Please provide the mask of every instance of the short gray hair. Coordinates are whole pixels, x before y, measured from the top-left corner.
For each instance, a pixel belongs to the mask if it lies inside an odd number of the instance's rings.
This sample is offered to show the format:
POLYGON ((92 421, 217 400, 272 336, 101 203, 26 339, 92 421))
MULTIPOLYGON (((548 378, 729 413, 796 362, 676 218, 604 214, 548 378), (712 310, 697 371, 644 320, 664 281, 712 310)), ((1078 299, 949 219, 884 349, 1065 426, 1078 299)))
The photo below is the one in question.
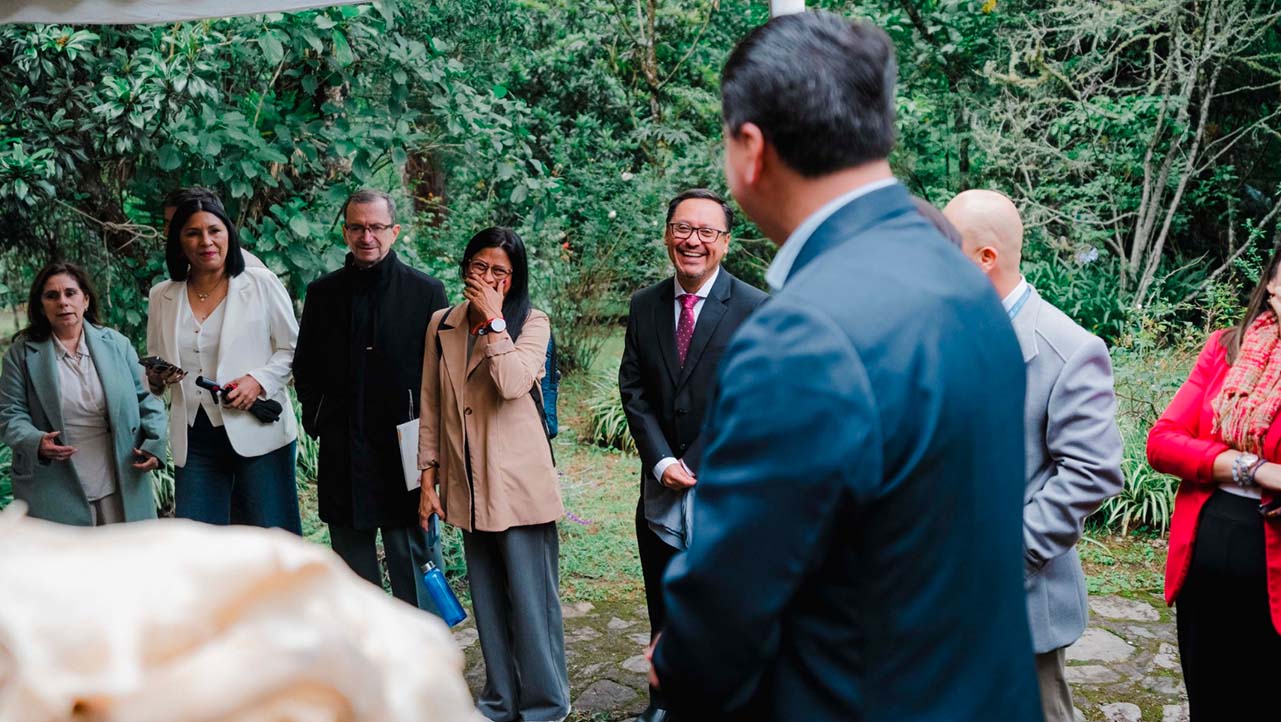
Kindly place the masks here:
POLYGON ((345 222, 347 209, 352 204, 360 205, 373 203, 380 200, 385 203, 392 223, 396 223, 396 203, 390 194, 382 191, 371 189, 361 189, 351 195, 344 203, 340 212, 341 220, 345 222))

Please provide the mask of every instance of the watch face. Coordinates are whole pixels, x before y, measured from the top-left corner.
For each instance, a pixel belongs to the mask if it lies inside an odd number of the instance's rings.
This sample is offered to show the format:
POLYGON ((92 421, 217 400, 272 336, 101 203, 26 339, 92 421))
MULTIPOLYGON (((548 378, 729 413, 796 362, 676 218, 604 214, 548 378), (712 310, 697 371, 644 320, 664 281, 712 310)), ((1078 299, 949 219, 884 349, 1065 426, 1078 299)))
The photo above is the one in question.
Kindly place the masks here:
POLYGON ((494 333, 500 333, 506 331, 507 325, 504 319, 499 318, 493 320, 489 325, 489 330, 494 333))

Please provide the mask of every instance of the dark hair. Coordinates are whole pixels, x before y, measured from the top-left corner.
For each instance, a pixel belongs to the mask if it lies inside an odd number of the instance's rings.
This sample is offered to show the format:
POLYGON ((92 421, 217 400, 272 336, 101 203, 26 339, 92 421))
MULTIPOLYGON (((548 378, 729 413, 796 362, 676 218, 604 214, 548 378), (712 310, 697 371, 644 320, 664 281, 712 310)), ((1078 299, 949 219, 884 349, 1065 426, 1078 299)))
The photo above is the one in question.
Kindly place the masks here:
POLYGON ((669 202, 666 215, 666 223, 670 223, 678 206, 685 200, 694 199, 703 199, 713 201, 720 205, 725 217, 726 226, 724 230, 732 231, 734 224, 734 213, 730 205, 718 194, 708 189, 702 188, 693 188, 685 191, 677 195, 669 202))
POLYGON ((925 217, 948 241, 958 248, 962 248, 963 240, 959 231, 944 215, 939 209, 927 201, 916 196, 912 196, 912 200, 919 213, 925 217))
POLYGON ((509 335, 514 340, 518 338, 531 310, 528 286, 528 268, 526 248, 521 238, 513 230, 502 227, 490 227, 479 232, 469 240, 460 263, 460 273, 463 279, 467 277, 468 267, 474 256, 486 248, 499 248, 506 252, 511 262, 511 283, 504 298, 502 311, 509 335))
POLYGON ((1275 249, 1269 261, 1262 271, 1259 281, 1251 294, 1246 307, 1246 311, 1239 324, 1226 331, 1220 338, 1220 342, 1227 352, 1227 360, 1230 365, 1234 363, 1240 351, 1242 339, 1249 328, 1263 313, 1271 311, 1269 300, 1271 295, 1267 288, 1276 274, 1281 262, 1281 249, 1275 249))
POLYGON ((187 203, 197 201, 211 201, 221 206, 221 201, 215 192, 207 188, 196 186, 177 188, 166 195, 163 206, 165 208, 177 208, 187 203))
POLYGON ((166 263, 170 278, 175 281, 187 281, 190 266, 190 262, 182 248, 181 237, 183 228, 191 216, 199 212, 207 212, 217 217, 227 229, 227 246, 225 268, 225 276, 232 277, 239 275, 245 268, 239 237, 235 225, 228 216, 225 210, 215 197, 190 200, 177 207, 170 225, 166 241, 166 263))
POLYGON ((381 201, 385 203, 391 220, 394 225, 396 218, 396 204, 391 195, 385 192, 371 189, 361 189, 349 196, 340 209, 339 219, 341 223, 345 223, 347 209, 352 204, 362 205, 381 201))
POLYGON ((852 22, 828 12, 819 11, 779 16, 752 31, 735 47, 724 67, 721 84, 723 120, 730 134, 737 135, 744 123, 755 123, 788 166, 805 177, 816 177, 888 157, 895 140, 895 84, 896 66, 893 44, 883 31, 867 23, 852 22))
POLYGON ((50 278, 60 274, 66 274, 75 279, 82 292, 88 299, 88 305, 83 318, 95 325, 99 324, 97 292, 84 270, 74 263, 56 262, 44 266, 38 273, 31 287, 28 298, 27 311, 28 325, 13 336, 13 341, 23 336, 28 340, 39 342, 49 339, 52 331, 51 325, 43 310, 42 299, 44 288, 50 278))

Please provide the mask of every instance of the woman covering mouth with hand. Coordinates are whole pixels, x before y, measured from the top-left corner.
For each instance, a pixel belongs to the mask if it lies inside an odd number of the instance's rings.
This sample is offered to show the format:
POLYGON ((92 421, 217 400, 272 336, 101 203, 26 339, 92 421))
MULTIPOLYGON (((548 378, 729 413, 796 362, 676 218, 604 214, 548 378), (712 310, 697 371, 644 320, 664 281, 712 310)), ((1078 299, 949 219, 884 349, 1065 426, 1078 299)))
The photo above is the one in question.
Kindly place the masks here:
POLYGON ((521 237, 507 228, 488 228, 472 237, 460 263, 466 302, 434 314, 425 336, 418 460, 421 471, 420 520, 426 528, 433 513, 462 530, 473 607, 486 671, 486 683, 477 701, 479 710, 493 722, 548 722, 566 719, 570 706, 558 581, 558 520, 563 513, 559 483, 542 416, 539 389, 551 331, 548 315, 530 307, 526 250, 521 237))
POLYGON ((236 227, 218 202, 201 198, 178 207, 170 224, 166 247, 166 261, 170 278, 150 290, 147 351, 182 369, 165 372, 149 369, 146 375, 153 394, 171 390, 170 434, 175 466, 176 515, 215 524, 242 524, 283 528, 300 534, 295 471, 296 421, 287 389, 298 329, 291 300, 281 282, 269 270, 245 267, 236 227), (279 421, 261 422, 247 410, 260 398, 275 400, 285 409, 279 421), (221 399, 194 383, 200 375, 232 390, 221 399))
POLYGON ((53 263, 40 270, 31 288, 28 303, 28 326, 17 334, 5 356, 0 381, 0 439, 13 450, 12 476, 14 497, 27 503, 31 516, 73 525, 94 526, 156 517, 156 508, 150 472, 158 468, 165 449, 164 405, 145 389, 136 351, 124 336, 99 324, 97 296, 84 270, 70 263, 53 263))

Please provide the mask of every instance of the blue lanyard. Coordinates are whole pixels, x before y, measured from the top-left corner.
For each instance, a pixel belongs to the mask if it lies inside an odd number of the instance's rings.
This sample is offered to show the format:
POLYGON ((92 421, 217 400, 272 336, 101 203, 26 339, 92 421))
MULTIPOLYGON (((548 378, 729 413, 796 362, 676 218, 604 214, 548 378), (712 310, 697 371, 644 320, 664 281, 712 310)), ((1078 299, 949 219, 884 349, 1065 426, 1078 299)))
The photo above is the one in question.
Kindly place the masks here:
POLYGON ((1024 292, 1012 307, 1008 311, 1009 318, 1013 320, 1021 310, 1026 303, 1030 296, 1033 288, 1029 285, 1024 292))

